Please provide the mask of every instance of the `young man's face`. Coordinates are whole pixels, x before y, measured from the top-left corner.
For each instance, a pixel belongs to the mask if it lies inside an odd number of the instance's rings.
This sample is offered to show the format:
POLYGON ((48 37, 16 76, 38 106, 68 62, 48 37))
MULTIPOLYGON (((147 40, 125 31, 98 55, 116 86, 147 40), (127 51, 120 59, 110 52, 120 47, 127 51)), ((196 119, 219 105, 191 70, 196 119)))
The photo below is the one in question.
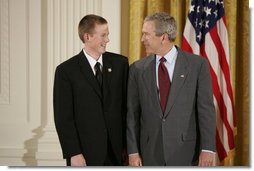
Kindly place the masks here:
POLYGON ((143 43, 145 47, 147 55, 148 54, 158 54, 159 51, 161 47, 162 37, 163 36, 156 36, 155 29, 155 25, 154 21, 146 21, 148 22, 144 22, 142 30, 143 35, 142 36, 141 40, 143 43))
POLYGON ((94 33, 88 35, 89 38, 87 39, 85 44, 86 48, 89 48, 89 51, 94 55, 99 56, 105 52, 106 50, 106 46, 109 41, 108 35, 109 35, 108 25, 106 24, 101 25, 97 24, 95 24, 95 26, 94 33))

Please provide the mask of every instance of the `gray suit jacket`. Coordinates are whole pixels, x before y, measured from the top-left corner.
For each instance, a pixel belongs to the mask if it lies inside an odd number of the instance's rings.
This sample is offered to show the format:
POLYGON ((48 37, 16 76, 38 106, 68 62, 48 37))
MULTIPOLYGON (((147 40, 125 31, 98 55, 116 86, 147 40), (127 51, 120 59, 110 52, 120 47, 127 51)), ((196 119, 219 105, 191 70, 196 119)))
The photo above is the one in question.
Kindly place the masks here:
POLYGON ((156 72, 155 55, 151 55, 136 62, 130 66, 128 89, 128 93, 127 132, 127 144, 128 154, 138 153, 142 156, 143 165, 156 165, 181 166, 196 165, 198 161, 198 157, 201 149, 215 151, 215 134, 216 130, 215 111, 213 101, 213 97, 211 80, 209 66, 207 60, 199 56, 185 52, 178 48, 178 54, 174 70, 170 93, 165 113, 163 114, 160 107, 159 94, 156 82, 156 72))

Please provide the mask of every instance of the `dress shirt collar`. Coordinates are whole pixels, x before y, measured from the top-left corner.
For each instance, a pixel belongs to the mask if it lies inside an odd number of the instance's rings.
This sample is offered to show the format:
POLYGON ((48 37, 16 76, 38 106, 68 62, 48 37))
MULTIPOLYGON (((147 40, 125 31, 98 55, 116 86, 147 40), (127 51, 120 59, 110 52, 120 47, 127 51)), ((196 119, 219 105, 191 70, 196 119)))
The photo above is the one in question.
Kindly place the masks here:
POLYGON ((103 66, 102 57, 102 55, 100 55, 99 59, 97 61, 85 51, 84 47, 83 50, 83 51, 92 69, 95 75, 95 73, 94 67, 98 61, 101 65, 101 68, 103 66))
MULTIPOLYGON (((177 55, 175 54, 177 54, 177 50, 175 46, 172 47, 172 48, 164 57, 169 64, 172 64, 176 59, 177 55)), ((160 62, 161 55, 160 57, 160 55, 156 55, 156 64, 159 64, 160 62)))
POLYGON ((102 66, 103 66, 102 59, 102 55, 100 55, 99 59, 97 61, 84 50, 86 49, 83 49, 83 51, 88 60, 90 64, 93 64, 90 66, 95 66, 95 65, 98 61, 101 65, 102 66))

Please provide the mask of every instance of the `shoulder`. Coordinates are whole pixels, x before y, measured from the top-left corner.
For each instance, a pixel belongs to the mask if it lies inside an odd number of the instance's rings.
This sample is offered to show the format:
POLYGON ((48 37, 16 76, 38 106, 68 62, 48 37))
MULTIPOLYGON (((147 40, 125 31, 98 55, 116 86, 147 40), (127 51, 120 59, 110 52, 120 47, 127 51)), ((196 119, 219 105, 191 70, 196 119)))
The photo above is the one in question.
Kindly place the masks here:
POLYGON ((155 58, 154 54, 151 54, 151 55, 144 57, 143 58, 136 61, 132 64, 131 63, 131 67, 139 68, 143 68, 150 65, 152 61, 153 62, 155 59, 155 58))
POLYGON ((139 70, 143 70, 148 67, 155 62, 155 58, 154 54, 152 54, 136 61, 130 65, 130 68, 139 70))
POLYGON ((80 59, 82 54, 80 53, 76 55, 71 57, 65 61, 61 63, 57 66, 56 70, 66 70, 71 69, 77 66, 78 63, 80 59))
POLYGON ((204 63, 208 63, 208 60, 206 58, 199 55, 194 54, 180 49, 178 49, 178 57, 182 57, 186 59, 189 63, 200 63, 200 64, 204 63))
POLYGON ((178 53, 177 62, 176 60, 176 65, 183 65, 188 68, 193 74, 196 73, 200 73, 200 72, 205 70, 208 74, 209 68, 209 62, 206 58, 199 55, 193 54, 185 51, 179 50, 178 53))
POLYGON ((103 55, 103 57, 111 60, 112 61, 120 62, 127 63, 128 63, 128 58, 127 57, 120 54, 115 53, 111 52, 105 52, 103 55))

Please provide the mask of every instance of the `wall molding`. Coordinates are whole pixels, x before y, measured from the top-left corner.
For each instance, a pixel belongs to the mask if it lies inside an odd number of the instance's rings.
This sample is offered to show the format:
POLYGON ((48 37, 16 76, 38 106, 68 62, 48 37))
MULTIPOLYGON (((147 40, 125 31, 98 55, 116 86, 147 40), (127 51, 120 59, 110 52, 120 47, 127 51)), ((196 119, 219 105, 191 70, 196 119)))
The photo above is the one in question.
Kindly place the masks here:
POLYGON ((55 128, 53 108, 53 93, 54 75, 56 66, 81 51, 83 45, 78 35, 78 24, 81 18, 87 14, 91 13, 103 16, 108 20, 110 29, 110 43, 106 50, 120 53, 120 40, 120 0, 14 0, 0 0, 0 101, 0 135, 1 139, 0 144, 0 165, 15 166, 63 166, 67 163, 63 159, 61 148, 55 128))
POLYGON ((0 79, 0 104, 9 104, 10 102, 10 69, 9 42, 9 1, 7 0, 0 0, 0 26, 1 24, 0 33, 0 79))

